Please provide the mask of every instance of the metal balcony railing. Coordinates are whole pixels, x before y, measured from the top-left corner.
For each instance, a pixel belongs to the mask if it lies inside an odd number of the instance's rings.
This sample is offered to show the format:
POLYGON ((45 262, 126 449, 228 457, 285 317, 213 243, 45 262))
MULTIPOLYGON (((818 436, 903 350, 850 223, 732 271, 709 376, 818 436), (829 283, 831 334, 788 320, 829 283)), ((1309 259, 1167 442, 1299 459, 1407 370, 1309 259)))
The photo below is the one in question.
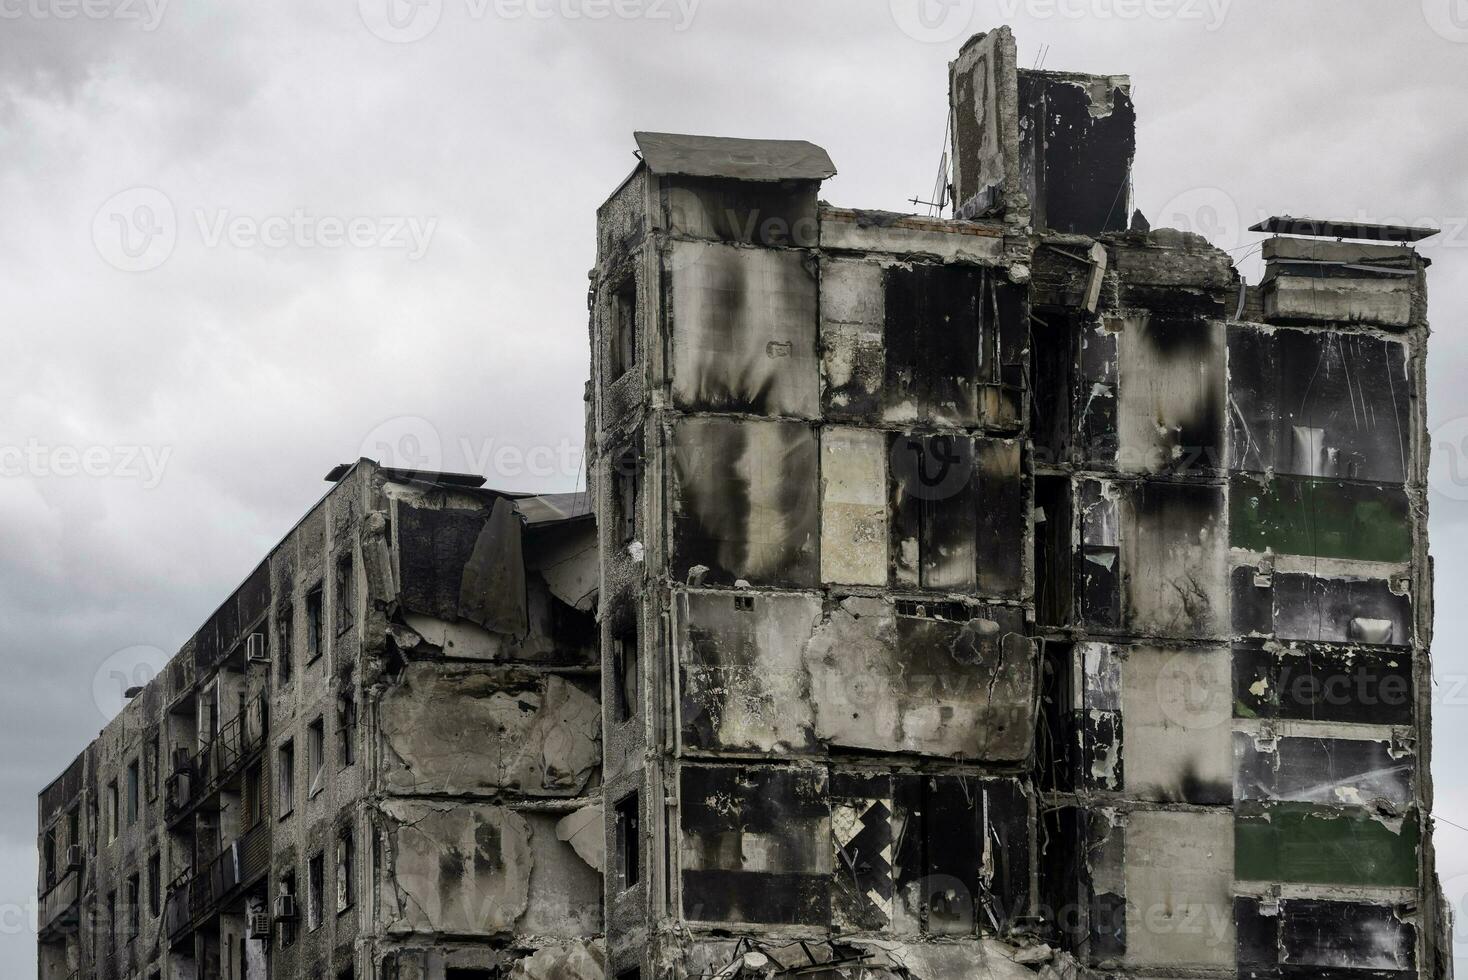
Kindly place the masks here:
POLYGON ((168 781, 166 807, 170 820, 176 820, 190 811, 194 804, 209 797, 223 783, 235 776, 244 764, 264 747, 267 728, 267 702, 263 691, 247 703, 243 711, 221 727, 218 733, 184 765, 178 767, 168 781))
POLYGON ((261 879, 269 870, 270 853, 269 820, 262 820, 200 868, 186 871, 169 884, 164 917, 165 927, 170 939, 175 939, 200 922, 216 914, 243 890, 261 879))

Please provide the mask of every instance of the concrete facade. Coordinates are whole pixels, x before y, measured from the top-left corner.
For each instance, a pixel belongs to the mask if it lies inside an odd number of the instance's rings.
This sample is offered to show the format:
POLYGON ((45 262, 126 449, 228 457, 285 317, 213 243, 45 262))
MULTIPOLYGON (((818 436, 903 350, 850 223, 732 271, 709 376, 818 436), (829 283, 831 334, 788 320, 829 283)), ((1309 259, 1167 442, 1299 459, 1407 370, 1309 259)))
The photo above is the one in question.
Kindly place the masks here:
POLYGON ((600 716, 595 628, 595 539, 584 496, 528 497, 485 491, 479 478, 393 471, 363 461, 332 471, 333 487, 155 679, 146 685, 41 799, 41 980, 151 978, 174 980, 263 980, 270 977, 455 979, 601 976, 601 854, 579 830, 590 820, 600 830, 600 716), (135 808, 129 790, 133 771, 141 780, 135 808))
POLYGON ((1440 977, 1451 969, 1431 850, 1428 721, 1431 584, 1425 520, 1425 261, 1397 239, 1411 230, 1358 228, 1363 244, 1319 240, 1296 221, 1265 245, 1264 283, 1244 284, 1230 257, 1197 235, 1150 227, 1130 206, 1135 117, 1127 78, 1018 70, 1009 31, 973 38, 951 67, 954 221, 834 208, 818 198, 835 166, 814 145, 637 133, 641 163, 600 210, 592 305, 591 471, 602 544, 604 691, 606 726, 608 976, 827 976, 1440 977))

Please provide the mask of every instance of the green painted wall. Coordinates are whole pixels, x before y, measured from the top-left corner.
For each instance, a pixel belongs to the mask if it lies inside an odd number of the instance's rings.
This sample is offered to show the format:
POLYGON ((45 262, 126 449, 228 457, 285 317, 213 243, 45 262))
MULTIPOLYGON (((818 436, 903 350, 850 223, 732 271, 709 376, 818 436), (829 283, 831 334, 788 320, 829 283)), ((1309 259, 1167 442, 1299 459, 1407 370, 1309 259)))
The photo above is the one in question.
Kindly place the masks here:
POLYGON ((1230 486, 1231 545, 1263 553, 1268 547, 1281 554, 1400 563, 1410 561, 1412 548, 1407 497, 1402 487, 1346 483, 1335 479, 1276 476, 1266 482, 1236 474, 1230 486))
POLYGON ((1235 817, 1235 877, 1239 880, 1358 886, 1415 887, 1418 877, 1419 827, 1415 811, 1404 819, 1398 833, 1372 817, 1372 811, 1357 807, 1330 807, 1296 803, 1239 804, 1235 817))

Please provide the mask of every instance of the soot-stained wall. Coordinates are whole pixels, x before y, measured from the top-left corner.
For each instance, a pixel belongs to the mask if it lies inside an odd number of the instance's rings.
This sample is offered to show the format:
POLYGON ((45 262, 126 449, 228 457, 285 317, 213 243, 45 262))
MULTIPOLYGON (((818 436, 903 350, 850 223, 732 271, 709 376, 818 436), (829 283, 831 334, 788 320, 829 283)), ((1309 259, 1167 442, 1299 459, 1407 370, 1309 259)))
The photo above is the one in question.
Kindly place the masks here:
POLYGON ((1028 914, 1030 898, 1031 802, 1018 781, 964 776, 816 768, 683 766, 680 781, 682 911, 686 920, 734 925, 793 925, 901 935, 970 936, 999 933, 1014 917, 1028 914))
POLYGON ((701 752, 823 755, 843 748, 895 754, 911 753, 971 762, 1024 762, 1033 738, 1035 653, 1018 608, 946 603, 940 615, 919 612, 915 604, 874 597, 850 597, 830 604, 808 595, 731 595, 726 592, 683 592, 677 596, 682 739, 686 750, 701 752))

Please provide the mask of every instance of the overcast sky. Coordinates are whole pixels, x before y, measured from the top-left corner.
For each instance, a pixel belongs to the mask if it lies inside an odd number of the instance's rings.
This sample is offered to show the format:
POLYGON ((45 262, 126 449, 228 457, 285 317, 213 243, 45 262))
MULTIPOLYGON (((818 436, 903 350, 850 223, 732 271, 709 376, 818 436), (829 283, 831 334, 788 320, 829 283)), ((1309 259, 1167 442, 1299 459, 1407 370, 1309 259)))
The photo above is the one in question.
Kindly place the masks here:
MULTIPOLYGON (((117 700, 118 679, 173 652, 319 495, 331 465, 362 455, 480 472, 505 489, 567 490, 578 484, 586 362, 586 273, 594 261, 594 211, 632 167, 633 129, 815 140, 841 169, 822 195, 836 205, 909 210, 906 199, 930 193, 943 145, 947 62, 969 32, 1011 22, 1024 64, 1067 69, 1132 75, 1139 118, 1137 202, 1153 223, 1204 230, 1258 278, 1246 225, 1273 213, 1435 223, 1446 231, 1422 250, 1433 259, 1432 420, 1460 455, 1468 448, 1468 348, 1458 314, 1468 297, 1468 0, 923 0, 829 0, 261 0, 247 5, 157 0, 0 0, 0 319, 8 330, 0 377, 0 636, 7 671, 0 702, 7 756, 0 788, 0 976, 34 975, 35 794, 93 738, 117 700)), ((1457 642, 1468 622, 1468 462, 1456 483, 1446 467, 1431 510, 1438 579, 1437 814, 1468 828, 1468 692, 1457 642)), ((1452 899, 1468 897, 1468 831, 1439 823, 1440 865, 1452 899)))

